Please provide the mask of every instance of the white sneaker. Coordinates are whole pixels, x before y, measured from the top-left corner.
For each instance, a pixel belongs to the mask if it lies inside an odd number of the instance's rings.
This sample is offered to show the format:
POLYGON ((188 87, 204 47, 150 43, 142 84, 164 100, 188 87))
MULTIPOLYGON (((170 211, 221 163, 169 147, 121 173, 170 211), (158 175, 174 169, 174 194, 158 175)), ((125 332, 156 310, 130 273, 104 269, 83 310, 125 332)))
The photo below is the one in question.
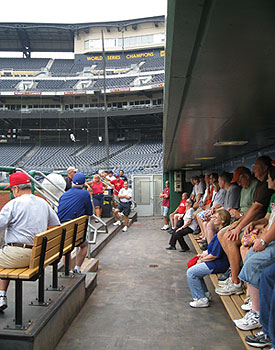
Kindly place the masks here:
POLYGON ((252 303, 250 299, 249 299, 242 305, 241 306, 242 310, 246 311, 250 311, 252 308, 252 303))
POLYGON ((112 224, 115 226, 120 226, 121 225, 121 221, 117 221, 112 224))
POLYGON ((222 287, 226 285, 231 282, 232 282, 231 277, 226 278, 228 279, 222 281, 218 281, 218 286, 222 287))
POLYGON ((125 227, 121 230, 124 232, 126 232, 128 228, 127 226, 123 226, 125 227))
POLYGON ((248 311, 245 316, 241 319, 235 320, 233 321, 236 327, 237 326, 239 329, 244 330, 252 330, 256 328, 260 328, 261 326, 259 319, 259 314, 253 310, 248 311))
POLYGON ((123 216, 124 216, 123 212, 118 212, 118 215, 122 217, 123 216))
POLYGON ((169 225, 165 225, 160 229, 163 230, 168 230, 169 229, 169 225))
POLYGON ((209 306, 209 301, 207 297, 204 298, 196 299, 189 303, 190 306, 194 308, 204 308, 209 306))
POLYGON ((7 308, 7 296, 0 296, 0 309, 1 311, 7 308))
POLYGON ((222 287, 216 288, 215 291, 218 295, 223 295, 221 296, 236 294, 238 295, 243 293, 243 289, 242 282, 241 282, 237 285, 235 285, 231 279, 231 277, 227 284, 222 287))

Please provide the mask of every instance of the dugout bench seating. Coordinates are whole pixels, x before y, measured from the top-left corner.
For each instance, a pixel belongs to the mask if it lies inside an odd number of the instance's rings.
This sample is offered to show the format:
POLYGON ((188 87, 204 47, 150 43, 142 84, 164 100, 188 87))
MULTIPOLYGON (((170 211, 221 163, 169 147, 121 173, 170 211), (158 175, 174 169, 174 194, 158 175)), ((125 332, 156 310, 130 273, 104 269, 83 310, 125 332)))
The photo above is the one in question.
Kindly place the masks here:
POLYGON ((22 268, 0 269, 0 279, 15 280, 15 324, 7 327, 7 329, 25 330, 29 326, 23 324, 23 317, 22 313, 23 305, 23 281, 34 281, 39 280, 38 287, 38 296, 37 301, 33 301, 30 305, 48 306, 49 302, 45 302, 44 297, 44 282, 45 268, 50 265, 53 265, 52 276, 52 286, 47 290, 60 290, 63 288, 58 288, 58 264, 63 255, 68 256, 75 246, 80 245, 86 238, 86 233, 88 222, 88 216, 85 215, 75 219, 36 235, 34 238, 32 250, 29 267, 22 268))
MULTIPOLYGON (((244 303, 245 295, 244 293, 240 295, 220 296, 220 297, 231 319, 233 320, 242 318, 246 313, 246 311, 242 310, 240 306, 244 303)), ((257 329, 250 331, 244 331, 240 329, 234 325, 234 326, 238 332, 240 337, 244 344, 247 350, 255 350, 255 348, 248 345, 245 341, 245 337, 249 335, 255 334, 261 330, 257 329)), ((197 253, 201 255, 202 251, 198 243, 195 239, 195 237, 193 234, 189 234, 189 237, 197 253)), ((218 286, 218 274, 210 274, 209 276, 211 281, 215 288, 219 287, 218 286)), ((265 347, 264 349, 269 349, 269 347, 265 347)))

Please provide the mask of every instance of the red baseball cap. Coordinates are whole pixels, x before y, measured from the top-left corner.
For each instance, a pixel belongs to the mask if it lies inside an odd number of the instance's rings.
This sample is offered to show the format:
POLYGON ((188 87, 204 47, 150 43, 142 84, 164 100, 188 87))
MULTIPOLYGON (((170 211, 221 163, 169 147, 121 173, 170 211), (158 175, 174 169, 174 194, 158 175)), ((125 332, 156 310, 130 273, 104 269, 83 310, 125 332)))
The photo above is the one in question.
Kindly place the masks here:
POLYGON ((12 173, 9 177, 9 185, 3 189, 7 189, 13 186, 23 184, 29 183, 31 182, 30 179, 27 174, 26 174, 22 172, 15 172, 17 173, 12 173))

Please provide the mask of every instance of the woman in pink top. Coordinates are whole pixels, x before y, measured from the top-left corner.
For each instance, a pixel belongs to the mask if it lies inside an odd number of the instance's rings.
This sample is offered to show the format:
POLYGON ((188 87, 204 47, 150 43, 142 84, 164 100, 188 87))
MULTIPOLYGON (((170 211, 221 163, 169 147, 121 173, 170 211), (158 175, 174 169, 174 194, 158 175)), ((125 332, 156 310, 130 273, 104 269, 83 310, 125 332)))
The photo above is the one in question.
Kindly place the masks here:
POLYGON ((93 178, 93 181, 88 182, 87 184, 90 186, 91 190, 94 207, 95 213, 96 216, 100 218, 101 216, 104 199, 104 194, 103 194, 107 187, 107 185, 102 182, 99 175, 97 174, 95 174, 93 178))

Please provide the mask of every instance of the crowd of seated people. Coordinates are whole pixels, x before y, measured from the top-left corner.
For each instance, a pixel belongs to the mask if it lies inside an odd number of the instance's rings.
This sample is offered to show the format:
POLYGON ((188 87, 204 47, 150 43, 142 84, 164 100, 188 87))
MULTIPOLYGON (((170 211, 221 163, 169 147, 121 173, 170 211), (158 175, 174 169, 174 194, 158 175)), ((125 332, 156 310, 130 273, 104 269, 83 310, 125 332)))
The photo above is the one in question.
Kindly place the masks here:
POLYGON ((248 168, 241 166, 234 170, 234 175, 224 172, 218 176, 218 182, 216 174, 204 174, 205 190, 198 177, 192 178, 193 190, 189 198, 184 194, 186 213, 175 223, 174 219, 177 214, 178 207, 169 217, 173 227, 167 232, 171 233, 168 250, 176 250, 176 243, 178 242, 183 253, 190 249, 184 239, 185 234, 196 232, 196 225, 200 226, 200 234, 195 238, 200 242, 205 243, 204 252, 196 257, 197 261, 187 270, 187 278, 193 299, 190 303, 190 307, 208 307, 211 297, 202 278, 210 273, 223 273, 229 266, 228 272, 219 278, 218 286, 214 291, 219 295, 243 294, 245 281, 247 288, 247 294, 242 309, 248 311, 243 318, 234 321, 235 326, 243 330, 251 330, 262 327, 262 331, 246 337, 247 344, 256 347, 264 347, 268 345, 275 349, 275 216, 275 166, 272 166, 272 160, 267 156, 260 156, 256 161, 253 167, 253 175, 248 168), (270 290, 268 296, 266 290, 270 290))

